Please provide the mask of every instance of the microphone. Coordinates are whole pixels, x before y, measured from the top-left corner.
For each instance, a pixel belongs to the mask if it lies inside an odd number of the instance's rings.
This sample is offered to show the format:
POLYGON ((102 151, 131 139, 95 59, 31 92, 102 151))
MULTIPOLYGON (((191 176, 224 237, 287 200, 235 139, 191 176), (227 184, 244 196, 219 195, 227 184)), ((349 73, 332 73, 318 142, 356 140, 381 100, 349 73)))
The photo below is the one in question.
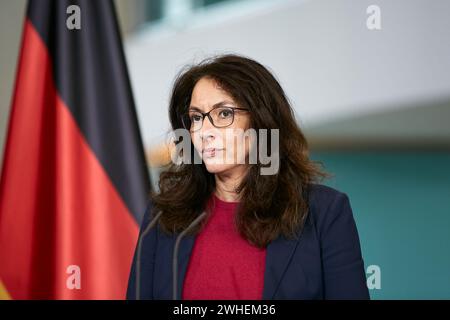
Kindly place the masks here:
POLYGON ((135 279, 136 283, 135 288, 135 296, 136 300, 140 300, 140 273, 141 261, 140 263, 141 258, 142 242, 143 239, 149 232, 154 226, 159 219, 162 214, 161 210, 150 222, 149 224, 144 230, 140 236, 138 242, 137 254, 136 265, 136 275, 135 279))
POLYGON ((178 255, 179 245, 181 241, 185 234, 197 224, 208 214, 205 210, 201 215, 199 215, 196 219, 192 221, 188 227, 180 233, 176 240, 174 248, 173 257, 172 271, 173 273, 173 300, 178 300, 177 297, 177 285, 178 279, 177 281, 178 271, 178 255))
MULTIPOLYGON (((142 242, 143 238, 147 235, 157 222, 162 214, 164 212, 160 211, 150 222, 141 234, 138 241, 137 253, 136 264, 136 275, 135 279, 136 283, 135 288, 135 296, 136 300, 140 300, 140 290, 141 264, 142 242)), ((173 257, 173 263, 172 267, 173 273, 173 300, 177 300, 177 284, 178 262, 178 255, 179 245, 181 241, 185 234, 197 224, 208 214, 205 210, 201 215, 199 215, 196 219, 192 221, 188 227, 180 233, 176 240, 174 248, 173 257)))

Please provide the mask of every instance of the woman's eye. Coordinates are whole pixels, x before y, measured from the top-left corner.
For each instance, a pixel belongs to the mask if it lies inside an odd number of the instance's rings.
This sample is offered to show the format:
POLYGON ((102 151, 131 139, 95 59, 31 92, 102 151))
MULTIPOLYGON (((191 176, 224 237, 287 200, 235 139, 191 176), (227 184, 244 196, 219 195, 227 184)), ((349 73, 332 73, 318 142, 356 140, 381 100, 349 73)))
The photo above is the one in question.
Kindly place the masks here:
POLYGON ((230 110, 222 110, 219 112, 219 116, 222 118, 228 118, 232 116, 232 111, 230 110))
POLYGON ((203 118, 199 115, 192 115, 191 117, 191 121, 193 122, 197 122, 201 121, 201 118, 203 118))

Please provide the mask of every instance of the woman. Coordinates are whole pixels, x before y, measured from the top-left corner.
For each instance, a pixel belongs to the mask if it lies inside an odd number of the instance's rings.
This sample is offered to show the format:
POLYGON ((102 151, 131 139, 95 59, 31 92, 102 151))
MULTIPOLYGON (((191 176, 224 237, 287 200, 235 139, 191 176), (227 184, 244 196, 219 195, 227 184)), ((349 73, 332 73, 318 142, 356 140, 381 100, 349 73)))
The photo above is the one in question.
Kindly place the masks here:
POLYGON ((171 97, 169 111, 172 128, 176 131, 183 129, 188 134, 176 142, 193 148, 180 150, 185 162, 173 164, 160 176, 159 193, 153 194, 142 224, 140 237, 131 271, 127 295, 129 299, 369 299, 358 235, 347 194, 316 183, 326 175, 308 157, 307 142, 296 122, 289 102, 277 80, 264 66, 248 58, 235 55, 224 55, 206 60, 183 71, 176 79, 171 97), (270 173, 261 174, 268 165, 260 155, 269 149, 274 163, 279 162, 270 173), (265 140, 259 135, 238 134, 250 130, 257 133, 270 131, 276 134, 265 140), (252 162, 256 152, 257 160, 252 162))

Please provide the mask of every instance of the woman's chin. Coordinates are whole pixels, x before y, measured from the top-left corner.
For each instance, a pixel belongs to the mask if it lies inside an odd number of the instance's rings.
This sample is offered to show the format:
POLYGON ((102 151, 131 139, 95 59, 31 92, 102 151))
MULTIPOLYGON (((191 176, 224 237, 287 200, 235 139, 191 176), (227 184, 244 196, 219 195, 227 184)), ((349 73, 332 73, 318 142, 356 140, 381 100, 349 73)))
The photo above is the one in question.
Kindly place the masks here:
POLYGON ((209 163, 205 162, 205 165, 208 172, 211 173, 215 174, 220 173, 225 171, 230 168, 229 167, 228 165, 213 163, 209 163))
POLYGON ((206 161, 205 161, 204 163, 207 171, 212 174, 217 174, 234 171, 236 169, 237 169, 243 165, 239 164, 234 164, 214 163, 206 161))

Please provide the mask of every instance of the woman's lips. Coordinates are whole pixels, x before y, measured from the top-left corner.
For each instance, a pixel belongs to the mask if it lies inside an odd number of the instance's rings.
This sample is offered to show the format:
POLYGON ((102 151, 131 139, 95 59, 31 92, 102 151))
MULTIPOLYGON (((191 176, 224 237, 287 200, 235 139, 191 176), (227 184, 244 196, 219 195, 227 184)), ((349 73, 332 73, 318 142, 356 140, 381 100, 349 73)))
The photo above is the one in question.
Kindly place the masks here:
POLYGON ((202 152, 203 156, 208 157, 214 157, 217 151, 218 152, 219 152, 223 150, 223 147, 222 149, 216 148, 204 148, 202 152))

